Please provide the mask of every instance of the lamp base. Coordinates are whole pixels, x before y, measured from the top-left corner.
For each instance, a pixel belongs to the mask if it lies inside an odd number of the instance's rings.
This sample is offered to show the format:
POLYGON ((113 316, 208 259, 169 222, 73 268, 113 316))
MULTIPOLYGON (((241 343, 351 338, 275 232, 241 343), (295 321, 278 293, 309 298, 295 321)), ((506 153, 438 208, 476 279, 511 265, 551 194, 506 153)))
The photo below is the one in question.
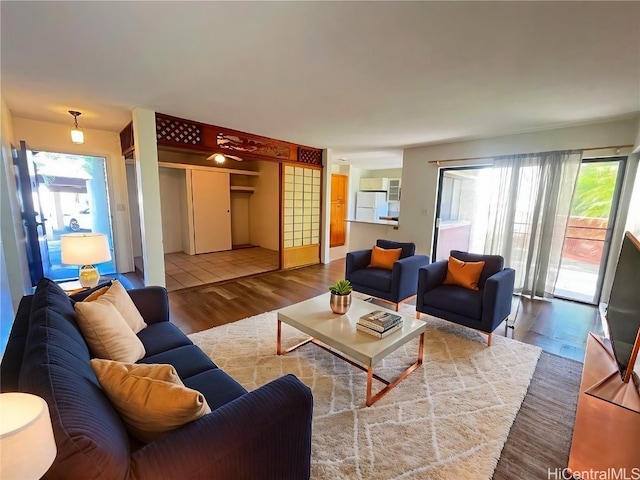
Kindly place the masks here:
POLYGON ((92 265, 85 265, 80 267, 79 272, 79 282, 82 287, 87 288, 92 288, 98 285, 100 277, 98 270, 92 265))

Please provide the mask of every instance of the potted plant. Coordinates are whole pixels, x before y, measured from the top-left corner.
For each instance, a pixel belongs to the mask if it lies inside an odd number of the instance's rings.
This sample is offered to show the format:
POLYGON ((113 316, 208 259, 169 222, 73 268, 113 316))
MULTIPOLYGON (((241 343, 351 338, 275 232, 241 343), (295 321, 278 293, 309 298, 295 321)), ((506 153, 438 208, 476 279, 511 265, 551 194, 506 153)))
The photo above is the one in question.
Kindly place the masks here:
POLYGON ((351 303, 352 284, 347 280, 341 280, 329 288, 330 292, 331 292, 330 305, 332 311, 337 314, 344 314, 349 310, 351 303))

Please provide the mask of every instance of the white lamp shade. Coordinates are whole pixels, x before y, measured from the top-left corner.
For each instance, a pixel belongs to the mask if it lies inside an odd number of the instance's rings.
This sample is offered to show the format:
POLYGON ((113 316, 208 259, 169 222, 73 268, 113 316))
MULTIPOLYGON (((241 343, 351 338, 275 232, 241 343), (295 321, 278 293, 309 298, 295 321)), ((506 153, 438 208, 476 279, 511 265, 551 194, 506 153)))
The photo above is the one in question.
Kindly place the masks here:
POLYGON ((71 265, 88 265, 105 262, 111 260, 111 253, 109 248, 107 235, 99 233, 76 233, 61 235, 61 263, 71 265))
POLYGON ((76 127, 76 128, 71 129, 71 138, 73 143, 78 144, 84 144, 84 135, 82 130, 76 127))
POLYGON ((45 474, 55 459, 57 451, 47 404, 41 397, 24 393, 2 393, 0 399, 0 479, 39 479, 45 474))

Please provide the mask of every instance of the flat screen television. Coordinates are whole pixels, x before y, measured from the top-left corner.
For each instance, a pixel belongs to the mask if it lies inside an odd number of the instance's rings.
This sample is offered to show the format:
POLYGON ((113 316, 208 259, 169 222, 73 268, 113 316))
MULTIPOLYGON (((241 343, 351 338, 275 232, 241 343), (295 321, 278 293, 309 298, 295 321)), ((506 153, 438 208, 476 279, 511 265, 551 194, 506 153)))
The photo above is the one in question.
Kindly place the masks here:
POLYGON ((640 346, 640 242, 630 232, 626 232, 618 261, 606 314, 609 335, 618 369, 623 381, 627 382, 634 376, 633 380, 636 385, 640 383, 637 375, 633 370, 640 346))

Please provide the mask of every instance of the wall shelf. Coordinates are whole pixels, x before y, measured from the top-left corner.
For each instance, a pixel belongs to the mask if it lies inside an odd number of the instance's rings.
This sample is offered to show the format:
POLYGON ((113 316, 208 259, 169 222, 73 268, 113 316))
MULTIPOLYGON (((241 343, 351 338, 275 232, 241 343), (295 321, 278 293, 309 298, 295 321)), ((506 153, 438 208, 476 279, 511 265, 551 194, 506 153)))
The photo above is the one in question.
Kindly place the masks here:
POLYGON ((254 193, 255 191, 255 187, 249 186, 241 186, 231 185, 230 187, 230 191, 235 192, 243 192, 254 193))

